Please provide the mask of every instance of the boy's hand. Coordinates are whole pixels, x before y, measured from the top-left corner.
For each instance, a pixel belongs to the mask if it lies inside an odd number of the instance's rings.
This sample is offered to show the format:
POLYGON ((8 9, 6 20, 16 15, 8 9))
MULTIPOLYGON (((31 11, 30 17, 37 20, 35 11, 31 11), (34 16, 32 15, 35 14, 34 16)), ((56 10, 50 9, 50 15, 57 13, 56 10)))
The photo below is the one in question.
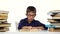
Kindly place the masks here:
POLYGON ((21 28, 23 29, 32 29, 32 26, 25 26, 23 27, 21 28))
POLYGON ((35 27, 29 26, 25 26, 21 28, 24 29, 39 29, 44 30, 44 27, 43 26, 35 27))
POLYGON ((34 27, 31 29, 39 29, 44 30, 44 27, 42 26, 38 26, 40 27, 34 27))
POLYGON ((30 31, 34 32, 44 30, 44 27, 42 26, 36 27, 28 26, 24 26, 24 28, 23 26, 21 30, 24 31, 30 31))

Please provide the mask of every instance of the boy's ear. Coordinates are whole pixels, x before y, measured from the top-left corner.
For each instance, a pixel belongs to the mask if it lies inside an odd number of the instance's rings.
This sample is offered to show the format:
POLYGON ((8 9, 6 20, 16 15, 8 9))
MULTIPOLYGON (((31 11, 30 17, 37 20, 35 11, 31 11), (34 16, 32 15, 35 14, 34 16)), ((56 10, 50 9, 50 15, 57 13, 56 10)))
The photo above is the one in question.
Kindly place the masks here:
POLYGON ((36 14, 35 15, 36 17, 36 14))

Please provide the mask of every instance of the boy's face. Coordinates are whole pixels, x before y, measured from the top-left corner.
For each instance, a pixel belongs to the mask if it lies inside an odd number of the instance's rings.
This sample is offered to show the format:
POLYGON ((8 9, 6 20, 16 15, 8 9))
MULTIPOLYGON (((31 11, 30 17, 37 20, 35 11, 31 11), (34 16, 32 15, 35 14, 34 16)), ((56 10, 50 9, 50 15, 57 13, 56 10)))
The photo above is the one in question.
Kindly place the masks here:
POLYGON ((29 22, 33 21, 34 18, 36 14, 32 12, 29 12, 25 15, 27 15, 28 21, 31 21, 29 22))

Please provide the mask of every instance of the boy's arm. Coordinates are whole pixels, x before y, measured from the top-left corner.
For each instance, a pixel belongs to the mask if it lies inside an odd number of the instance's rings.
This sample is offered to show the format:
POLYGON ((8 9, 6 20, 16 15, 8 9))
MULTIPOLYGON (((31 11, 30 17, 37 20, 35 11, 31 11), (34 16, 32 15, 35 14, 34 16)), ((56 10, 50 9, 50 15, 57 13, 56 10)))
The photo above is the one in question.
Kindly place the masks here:
POLYGON ((37 25, 38 25, 40 29, 40 27, 45 30, 49 29, 45 26, 46 25, 38 21, 37 25))
POLYGON ((42 26, 38 26, 40 27, 32 27, 32 29, 37 29, 44 30, 44 27, 42 26))
POLYGON ((22 29, 23 25, 23 21, 21 20, 18 25, 18 30, 22 29))
POLYGON ((22 29, 32 29, 32 26, 23 26, 22 29))

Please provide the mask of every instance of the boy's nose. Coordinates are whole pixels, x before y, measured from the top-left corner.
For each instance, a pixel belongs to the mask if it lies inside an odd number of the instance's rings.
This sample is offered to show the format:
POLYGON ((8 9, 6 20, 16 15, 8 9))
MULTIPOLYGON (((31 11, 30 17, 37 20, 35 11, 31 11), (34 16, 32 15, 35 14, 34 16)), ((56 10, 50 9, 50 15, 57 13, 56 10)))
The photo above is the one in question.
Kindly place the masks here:
POLYGON ((33 18, 33 16, 29 17, 32 18, 33 18))

